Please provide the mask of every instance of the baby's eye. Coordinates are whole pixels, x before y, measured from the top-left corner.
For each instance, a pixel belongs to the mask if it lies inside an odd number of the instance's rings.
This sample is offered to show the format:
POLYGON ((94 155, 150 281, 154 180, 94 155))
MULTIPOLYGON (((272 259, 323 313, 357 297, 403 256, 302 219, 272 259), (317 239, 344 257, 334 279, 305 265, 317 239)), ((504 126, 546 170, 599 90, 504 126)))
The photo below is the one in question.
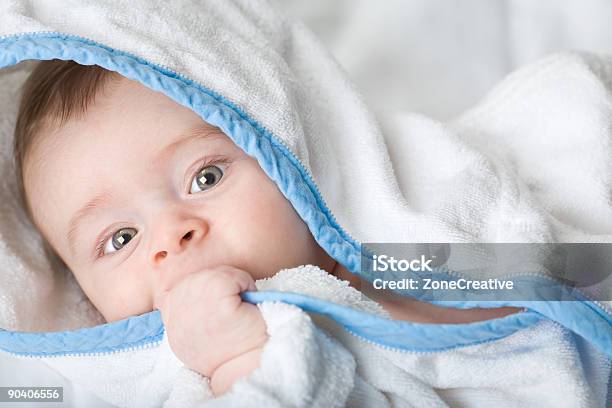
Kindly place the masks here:
POLYGON ((129 243, 134 237, 137 233, 137 230, 133 228, 122 228, 117 231, 109 238, 104 246, 104 254, 105 254, 117 251, 121 249, 129 243))
POLYGON ((197 193, 208 190, 216 185, 220 181, 223 176, 223 171, 218 166, 214 165, 210 165, 201 169, 195 176, 191 184, 190 193, 197 193))

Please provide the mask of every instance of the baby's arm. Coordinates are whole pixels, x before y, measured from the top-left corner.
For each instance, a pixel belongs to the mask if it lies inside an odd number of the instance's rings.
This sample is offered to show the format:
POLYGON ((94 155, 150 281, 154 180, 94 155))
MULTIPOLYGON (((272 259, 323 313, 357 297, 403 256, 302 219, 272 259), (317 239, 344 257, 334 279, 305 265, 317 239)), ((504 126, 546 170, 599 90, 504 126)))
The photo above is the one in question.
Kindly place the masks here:
POLYGON ((214 394, 218 396, 229 390, 236 381, 247 376, 260 366, 262 350, 261 348, 256 348, 222 364, 213 374, 210 381, 210 387, 214 394))
POLYGON ((266 325, 257 307, 241 300, 240 293, 249 290, 255 290, 255 283, 246 271, 227 266, 223 266, 189 275, 176 285, 159 302, 170 345, 175 355, 189 368, 209 378, 212 391, 216 395, 224 394, 236 380, 248 375, 259 366, 261 351, 267 340, 266 325))
MULTIPOLYGON (((263 406, 272 408, 293 407, 323 408, 344 407, 357 399, 364 404, 354 404, 350 406, 387 406, 376 403, 368 404, 370 391, 363 387, 364 383, 357 377, 355 360, 353 356, 344 346, 315 327, 309 316, 296 306, 280 303, 265 302, 258 305, 267 327, 269 338, 261 353, 260 366, 247 376, 235 382, 231 390, 216 398, 212 398, 208 381, 186 372, 176 382, 169 399, 163 407, 168 408, 191 406, 201 408, 263 406)), ((384 399, 381 393, 378 397, 384 399)), ((381 402, 375 398, 374 402, 381 402)))

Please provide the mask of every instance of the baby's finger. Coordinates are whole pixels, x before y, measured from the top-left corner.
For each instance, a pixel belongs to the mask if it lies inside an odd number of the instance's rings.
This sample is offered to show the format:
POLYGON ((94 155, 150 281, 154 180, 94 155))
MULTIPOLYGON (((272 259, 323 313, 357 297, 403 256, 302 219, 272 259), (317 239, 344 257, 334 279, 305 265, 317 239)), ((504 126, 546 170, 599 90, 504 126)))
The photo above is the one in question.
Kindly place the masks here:
POLYGON ((252 277, 249 273, 245 271, 240 269, 234 268, 234 274, 233 272, 234 280, 235 284, 237 284, 237 289, 239 293, 247 291, 255 291, 256 289, 255 283, 252 277))
POLYGON ((251 282, 249 284, 248 290, 251 291, 257 291, 257 288, 254 280, 251 280, 251 282))

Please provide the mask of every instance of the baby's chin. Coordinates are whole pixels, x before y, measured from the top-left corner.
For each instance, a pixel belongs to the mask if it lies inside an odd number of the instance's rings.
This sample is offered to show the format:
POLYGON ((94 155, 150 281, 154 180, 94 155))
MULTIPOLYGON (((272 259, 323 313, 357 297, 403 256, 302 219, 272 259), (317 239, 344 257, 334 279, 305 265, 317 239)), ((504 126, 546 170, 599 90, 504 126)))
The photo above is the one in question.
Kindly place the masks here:
POLYGON ((146 307, 140 309, 136 309, 132 311, 126 310, 101 310, 101 308, 96 308, 104 320, 105 323, 113 323, 124 320, 134 317, 140 316, 157 310, 154 305, 146 307))
POLYGON ((150 309, 152 310, 147 310, 140 313, 131 314, 123 313, 106 313, 100 312, 100 313, 104 319, 105 323, 113 323, 127 319, 131 317, 137 316, 143 314, 153 311, 155 309, 150 309))

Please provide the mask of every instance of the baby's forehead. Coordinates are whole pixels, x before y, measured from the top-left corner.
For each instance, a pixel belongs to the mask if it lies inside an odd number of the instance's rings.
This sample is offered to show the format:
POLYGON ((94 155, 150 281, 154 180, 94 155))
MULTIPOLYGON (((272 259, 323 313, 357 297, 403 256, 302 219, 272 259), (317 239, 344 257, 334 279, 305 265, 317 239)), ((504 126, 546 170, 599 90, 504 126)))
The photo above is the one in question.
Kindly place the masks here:
POLYGON ((47 126, 40 139, 47 148, 45 154, 59 154, 63 144, 82 143, 100 145, 100 138, 119 145, 136 144, 150 147, 172 142, 176 139, 196 133, 220 132, 218 128, 207 123, 189 109, 177 103, 162 93, 152 90, 137 82, 117 75, 116 79, 99 91, 94 100, 83 114, 67 121, 58 126, 47 126), (71 136, 66 138, 57 134, 71 136))
POLYGON ((154 91, 137 82, 124 78, 117 78, 108 84, 88 107, 82 116, 70 120, 56 128, 50 128, 43 134, 24 166, 24 175, 29 176, 27 183, 35 185, 30 189, 31 196, 46 189, 56 180, 52 194, 71 195, 74 189, 89 189, 103 178, 106 184, 127 182, 119 172, 134 172, 160 168, 179 147, 184 151, 186 142, 199 139, 200 147, 192 146, 205 153, 213 146, 218 150, 238 148, 221 130, 207 123, 192 110, 177 103, 162 93, 154 91), (205 146, 203 140, 216 141, 205 146))
POLYGON ((40 178, 43 183, 50 183, 46 173, 52 173, 52 177, 65 181, 71 179, 80 181, 89 174, 104 174, 110 179, 121 179, 121 174, 113 174, 113 167, 148 168, 164 164, 177 149, 186 150, 188 143, 197 140, 200 147, 193 145, 204 153, 213 148, 217 150, 238 148, 221 130, 205 122, 192 111, 176 103, 162 94, 148 90, 141 85, 134 85, 129 81, 123 81, 126 92, 109 95, 92 105, 85 116, 65 123, 61 128, 50 129, 45 133, 24 162, 24 174, 30 183, 40 178), (148 102, 133 97, 147 95, 148 102), (110 100, 114 100, 116 104, 104 104, 110 100))

